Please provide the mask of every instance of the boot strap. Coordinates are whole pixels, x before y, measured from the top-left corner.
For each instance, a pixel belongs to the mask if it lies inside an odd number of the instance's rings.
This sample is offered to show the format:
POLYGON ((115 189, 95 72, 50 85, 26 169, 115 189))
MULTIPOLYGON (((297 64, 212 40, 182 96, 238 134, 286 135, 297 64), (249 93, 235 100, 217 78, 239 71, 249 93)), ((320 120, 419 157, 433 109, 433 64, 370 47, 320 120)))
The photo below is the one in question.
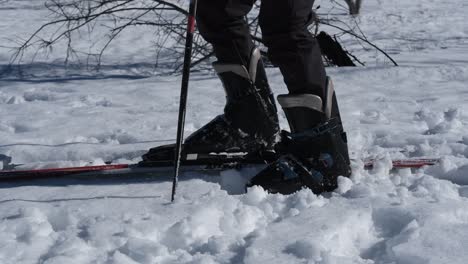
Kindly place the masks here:
POLYGON ((342 124, 338 118, 331 118, 326 122, 315 127, 301 132, 296 133, 292 133, 285 131, 283 131, 289 139, 294 140, 302 140, 314 138, 321 136, 336 130, 338 128, 342 128, 342 124))

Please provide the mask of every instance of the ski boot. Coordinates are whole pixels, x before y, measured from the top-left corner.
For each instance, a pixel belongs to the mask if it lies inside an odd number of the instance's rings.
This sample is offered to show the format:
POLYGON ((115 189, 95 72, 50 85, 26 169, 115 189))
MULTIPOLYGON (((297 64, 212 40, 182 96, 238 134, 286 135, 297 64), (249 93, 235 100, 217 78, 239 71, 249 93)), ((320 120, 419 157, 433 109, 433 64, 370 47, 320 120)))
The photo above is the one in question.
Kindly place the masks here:
POLYGON ((326 94, 324 100, 318 96, 310 94, 288 95, 278 95, 278 100, 284 111, 288 120, 291 132, 282 131, 282 139, 278 146, 279 152, 288 154, 283 155, 277 160, 269 165, 252 179, 249 186, 259 185, 269 192, 276 193, 289 194, 299 190, 304 187, 308 187, 316 194, 326 191, 333 191, 337 186, 337 177, 342 176, 349 177, 351 173, 346 134, 343 128, 335 94, 331 80, 327 78, 326 94))
MULTIPOLYGON (((201 154, 216 153, 259 153, 272 151, 279 137, 279 129, 277 111, 273 95, 269 86, 259 50, 255 48, 252 53, 248 68, 242 65, 230 64, 215 62, 213 66, 222 82, 226 93, 226 105, 224 109, 224 114, 218 116, 185 139, 183 146, 182 161, 197 159, 201 154)), ((148 166, 162 160, 173 161, 175 150, 175 144, 152 148, 143 156, 143 160, 139 165, 148 166)))

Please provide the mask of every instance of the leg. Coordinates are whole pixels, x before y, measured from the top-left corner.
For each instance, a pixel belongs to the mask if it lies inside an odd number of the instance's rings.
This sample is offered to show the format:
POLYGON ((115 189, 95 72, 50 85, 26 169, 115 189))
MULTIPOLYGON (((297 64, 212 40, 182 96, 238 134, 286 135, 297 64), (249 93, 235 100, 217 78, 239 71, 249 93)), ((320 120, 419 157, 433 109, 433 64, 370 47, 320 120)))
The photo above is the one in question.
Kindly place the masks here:
MULTIPOLYGON (((276 135, 279 129, 278 124, 275 102, 268 83, 259 51, 255 49, 245 17, 251 9, 256 0, 199 0, 197 17, 198 29, 203 37, 212 44, 218 61, 213 65, 219 76, 226 91, 227 101, 223 117, 235 131, 239 130, 250 135, 256 141, 255 145, 260 145, 265 142, 267 148, 272 148, 276 141, 276 135)), ((192 141, 197 142, 203 141, 198 138, 207 138, 206 133, 196 133, 187 139, 186 144, 192 141)), ((217 122, 207 128, 200 131, 217 131, 211 127, 226 127, 225 125, 221 126, 217 122)), ((218 144, 227 147, 223 140, 218 140, 218 144)), ((223 128, 222 134, 234 134, 226 133, 223 128)), ((238 142, 231 144, 238 147, 238 142)))
MULTIPOLYGON (((223 113, 204 126, 187 137, 184 143, 183 150, 184 154, 201 154, 227 152, 268 153, 272 151, 277 141, 279 130, 278 121, 275 103, 264 70, 259 50, 255 49, 244 17, 252 7, 254 0, 199 0, 197 19, 199 31, 206 40, 212 44, 218 60, 213 65, 223 84, 226 94, 226 105, 223 113)), ((143 164, 150 164, 155 161, 170 160, 174 155, 174 146, 163 146, 152 149, 143 156, 143 164)))
POLYGON ((217 58, 219 62, 224 63, 240 64, 246 66, 250 58, 251 52, 254 46, 250 35, 248 26, 244 18, 251 9, 255 0, 199 0, 198 6, 197 19, 198 30, 205 40, 212 44, 217 58))
POLYGON ((283 138, 277 148, 282 155, 279 159, 268 166, 251 180, 250 185, 259 185, 271 192, 276 192, 287 194, 297 191, 306 186, 316 193, 335 190, 338 176, 350 177, 351 172, 350 163, 347 145, 347 138, 342 125, 338 107, 331 80, 328 80, 325 90, 327 95, 323 101, 319 96, 311 94, 285 95, 278 96, 278 100, 285 113, 291 128, 291 133, 283 131, 283 138))
POLYGON ((292 133, 285 132, 281 142, 277 147, 282 156, 262 171, 251 180, 251 185, 260 185, 271 192, 278 192, 286 194, 294 192, 306 186, 316 193, 336 189, 338 176, 349 176, 351 172, 347 146, 346 134, 343 129, 333 86, 331 80, 327 81, 318 44, 307 29, 313 15, 311 10, 314 0, 263 0, 261 9, 260 20, 264 40, 269 49, 270 56, 273 62, 279 66, 290 94, 278 96, 278 100, 286 115, 292 133))
POLYGON ((290 94, 302 94, 306 93, 318 95, 323 98, 326 81, 326 75, 322 61, 320 49, 316 40, 308 30, 307 27, 311 24, 313 17, 312 6, 315 0, 263 0, 261 6, 259 23, 262 29, 263 39, 265 44, 268 48, 269 55, 272 62, 279 67, 282 73, 290 94))

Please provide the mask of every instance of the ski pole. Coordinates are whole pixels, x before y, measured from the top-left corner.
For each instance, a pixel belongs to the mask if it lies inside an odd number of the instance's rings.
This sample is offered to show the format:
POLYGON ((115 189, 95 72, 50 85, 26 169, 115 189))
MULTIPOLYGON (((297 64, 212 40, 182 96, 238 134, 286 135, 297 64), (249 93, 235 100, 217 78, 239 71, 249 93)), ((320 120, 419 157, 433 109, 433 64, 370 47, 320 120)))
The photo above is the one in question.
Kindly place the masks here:
POLYGON ((193 37, 195 29, 195 20, 197 5, 197 0, 190 0, 190 4, 188 18, 186 37, 183 71, 181 89, 179 109, 177 134, 175 154, 174 161, 174 170, 172 192, 171 198, 171 202, 174 202, 177 187, 181 158, 183 138, 186 110, 187 101, 188 87, 190 72, 191 61, 192 51, 193 37))

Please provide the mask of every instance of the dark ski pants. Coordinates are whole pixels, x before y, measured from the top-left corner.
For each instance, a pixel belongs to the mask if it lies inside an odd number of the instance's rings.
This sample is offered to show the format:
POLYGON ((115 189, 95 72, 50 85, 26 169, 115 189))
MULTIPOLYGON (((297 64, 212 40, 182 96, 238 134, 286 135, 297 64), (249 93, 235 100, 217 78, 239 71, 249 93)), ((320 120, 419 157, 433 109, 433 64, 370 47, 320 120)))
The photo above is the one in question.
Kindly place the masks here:
MULTIPOLYGON (((314 0, 261 0, 259 21, 263 37, 263 41, 268 48, 268 54, 271 61, 280 68, 287 86, 291 94, 309 93, 318 95, 322 97, 326 80, 326 76, 321 57, 320 49, 316 40, 306 27, 312 23, 313 16, 312 7, 314 0)), ((245 17, 252 8, 255 0, 199 0, 197 18, 198 28, 202 36, 213 45, 216 56, 220 62, 248 65, 251 50, 254 46, 245 17)))

